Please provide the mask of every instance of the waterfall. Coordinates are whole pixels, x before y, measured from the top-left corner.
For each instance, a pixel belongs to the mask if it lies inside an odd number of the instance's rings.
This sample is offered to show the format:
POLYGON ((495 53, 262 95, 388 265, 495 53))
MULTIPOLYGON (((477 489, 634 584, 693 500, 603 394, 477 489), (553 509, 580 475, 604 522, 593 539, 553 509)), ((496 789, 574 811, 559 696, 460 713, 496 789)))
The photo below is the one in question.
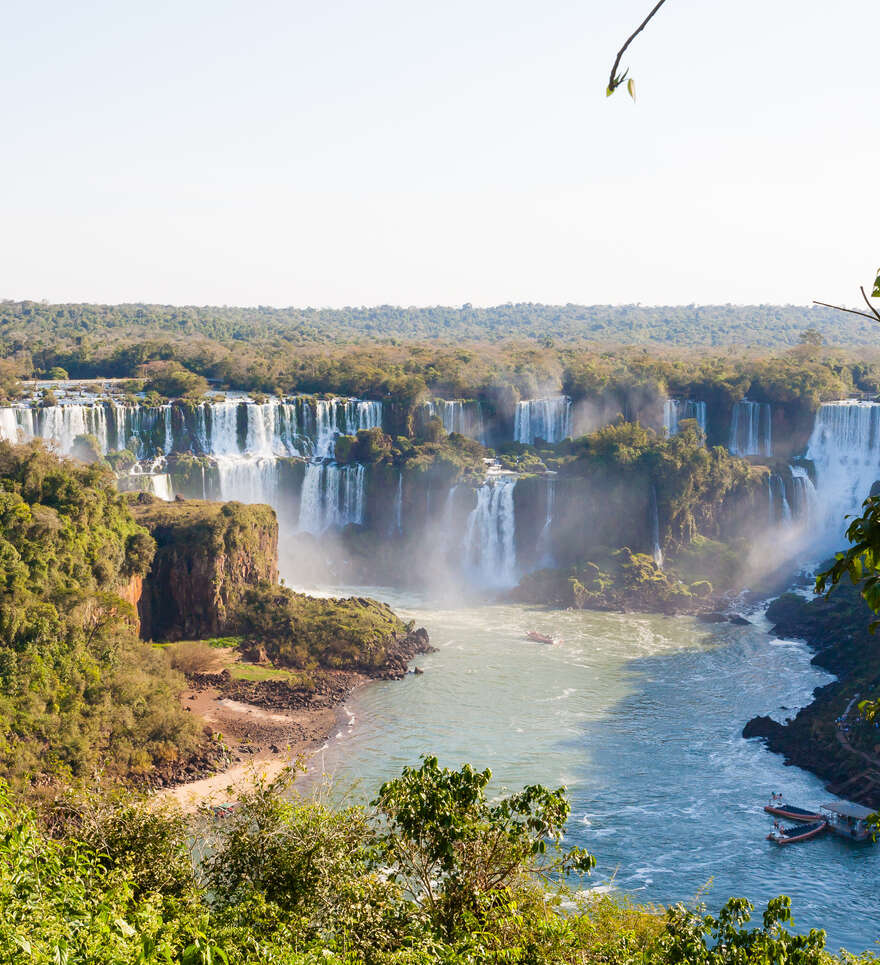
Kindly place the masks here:
POLYGON ((354 435, 361 430, 380 428, 382 424, 383 409, 382 402, 352 399, 333 399, 329 400, 315 400, 315 424, 313 457, 318 458, 329 458, 333 456, 335 440, 338 435, 354 435))
POLYGON ((680 402, 674 399, 666 399, 664 405, 663 422, 666 436, 669 437, 678 433, 679 412, 680 402))
POLYGON ((781 475, 777 473, 769 473, 768 478, 769 512, 768 520, 771 525, 779 521, 788 522, 792 521, 792 512, 786 495, 784 481, 781 475))
POLYGON ((551 445, 571 436, 571 400, 565 396, 527 400, 517 403, 514 426, 514 441, 531 446, 537 439, 542 439, 551 445))
POLYGON ((556 475, 548 473, 544 478, 546 483, 545 496, 546 505, 545 514, 545 521, 537 541, 536 548, 539 567, 555 567, 555 561, 552 551, 552 528, 555 505, 556 481, 556 475))
POLYGON ((768 457, 772 455, 772 416, 770 404, 743 400, 734 405, 732 411, 729 450, 733 455, 746 456, 760 455, 768 457))
POLYGON ((365 517, 365 467, 361 464, 341 466, 334 463, 312 462, 306 465, 300 505, 299 530, 319 535, 330 527, 341 528, 350 524, 363 525, 365 517))
POLYGON ((279 466, 277 458, 261 456, 222 456, 215 456, 219 483, 219 498, 224 501, 234 500, 246 503, 268 503, 274 506, 278 506, 279 478, 279 466))
POLYGON ((668 398, 664 403, 664 414, 663 418, 665 434, 668 438, 677 434, 679 430, 679 423, 684 419, 695 419, 705 438, 707 427, 707 408, 705 402, 694 400, 681 400, 668 398))
POLYGON ((486 435, 481 402, 474 400, 453 400, 435 399, 421 404, 417 414, 422 431, 429 418, 438 417, 447 433, 457 433, 485 444, 486 435))
POLYGON ((0 408, 0 439, 12 442, 17 442, 19 437, 19 432, 24 431, 22 426, 19 422, 17 416, 20 409, 7 406, 0 408))
POLYGON ((656 486, 652 484, 651 491, 651 508, 652 552, 654 561, 658 568, 662 568, 663 564, 663 555, 660 540, 659 514, 656 490, 656 486))
POLYGON ((792 494, 792 512, 796 519, 805 521, 809 524, 815 523, 818 519, 818 496, 813 483, 805 467, 793 465, 790 469, 793 487, 792 494))
POLYGON ((399 471, 398 480, 395 497, 394 510, 394 524, 397 533, 402 533, 403 529, 402 524, 403 500, 403 472, 399 471))
POLYGON ((818 409, 806 454, 815 466, 815 488, 820 515, 818 530, 824 536, 823 548, 838 549, 847 525, 844 518, 848 514, 858 513, 873 484, 880 476, 880 404, 848 400, 822 404, 818 409))
POLYGON ((174 497, 170 478, 167 473, 161 473, 148 476, 149 484, 149 491, 159 498, 165 501, 172 501, 174 497))
POLYGON ((515 477, 496 475, 489 478, 477 491, 477 503, 468 517, 464 542, 465 568, 479 584, 499 588, 513 586, 516 581, 514 490, 517 481, 515 477))

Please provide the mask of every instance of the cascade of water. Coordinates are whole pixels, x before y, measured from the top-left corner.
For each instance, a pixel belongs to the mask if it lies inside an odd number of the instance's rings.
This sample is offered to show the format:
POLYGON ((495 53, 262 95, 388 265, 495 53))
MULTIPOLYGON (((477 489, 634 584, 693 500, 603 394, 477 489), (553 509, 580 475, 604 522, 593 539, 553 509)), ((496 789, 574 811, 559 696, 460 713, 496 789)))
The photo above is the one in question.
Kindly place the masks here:
POLYGON ((819 531, 824 538, 822 548, 838 549, 846 524, 844 516, 858 512, 873 484, 880 476, 880 404, 848 400, 822 404, 817 412, 813 431, 808 444, 807 458, 812 460, 815 468, 817 501, 820 509, 819 531))
POLYGON ((805 467, 792 465, 790 469, 793 484, 792 499, 792 511, 795 518, 806 521, 811 524, 818 519, 818 496, 813 483, 805 467))
POLYGON ((403 474, 400 470, 398 477, 398 481, 395 498, 393 520, 393 524, 398 533, 402 533, 403 491, 403 474))
POLYGON ((334 401, 322 400, 315 400, 315 421, 314 456, 318 458, 329 458, 333 453, 335 437, 339 434, 336 425, 336 409, 334 401))
POLYGON ((479 584, 501 588, 514 585, 516 581, 514 490, 517 481, 515 477, 497 475, 488 479, 477 491, 477 502, 467 521, 464 544, 465 566, 479 584))
POLYGON ((743 400, 734 405, 732 411, 729 450, 733 455, 746 456, 759 455, 772 456, 772 414, 770 404, 743 400))
POLYGON ((149 491, 159 498, 165 501, 173 501, 174 497, 170 477, 167 473, 162 473, 148 476, 149 484, 149 491))
POLYGON ((666 437, 678 434, 680 422, 685 419, 692 419, 696 421, 705 436, 707 425, 707 410, 705 402, 694 400, 680 400, 668 398, 664 403, 664 426, 666 437))
POLYGON ((679 411, 680 404, 679 400, 669 398, 665 400, 663 418, 665 434, 668 438, 678 433, 679 411))
POLYGON ((514 426, 514 438, 516 442, 529 445, 534 443, 536 439, 542 439, 548 443, 553 444, 571 436, 571 400, 565 396, 528 400, 517 403, 514 426))
POLYGON ((18 415, 22 410, 17 408, 7 407, 2 407, 0 410, 0 439, 17 443, 20 429, 24 435, 24 426, 19 422, 18 415))
POLYGON ((772 524, 780 520, 784 522, 790 522, 792 518, 792 512, 786 495, 784 481, 781 475, 777 473, 769 473, 768 478, 769 508, 769 522, 772 524))
POLYGON ((341 528, 350 524, 363 525, 365 517, 365 467, 361 464, 341 466, 334 463, 311 462, 306 467, 300 505, 299 529, 317 535, 332 527, 341 528))
POLYGON ((654 561, 658 568, 662 568, 663 564, 663 556, 660 539, 659 514, 656 487, 652 483, 651 492, 651 518, 652 540, 652 553, 654 561))
POLYGON ((228 401, 205 403, 201 407, 204 414, 204 449, 206 453, 216 456, 236 456, 242 453, 239 443, 238 421, 239 423, 239 401, 228 401))
POLYGON ((555 560, 552 553, 552 528, 555 503, 556 478, 554 473, 545 475, 546 491, 545 499, 546 503, 545 522, 539 535, 536 548, 539 566, 544 567, 555 567, 555 560))
POLYGON ((220 455, 214 457, 219 483, 219 497, 224 501, 235 500, 246 503, 267 503, 274 506, 278 506, 279 482, 279 467, 277 458, 264 456, 244 457, 236 455, 220 455))

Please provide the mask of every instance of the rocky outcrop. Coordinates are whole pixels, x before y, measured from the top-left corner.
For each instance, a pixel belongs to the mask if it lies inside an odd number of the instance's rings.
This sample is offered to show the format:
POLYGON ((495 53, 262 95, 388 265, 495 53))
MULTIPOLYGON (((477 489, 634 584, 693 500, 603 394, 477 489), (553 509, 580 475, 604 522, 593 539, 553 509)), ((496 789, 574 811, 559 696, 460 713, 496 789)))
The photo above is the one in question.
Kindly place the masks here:
POLYGON ((157 640, 196 639, 222 635, 228 632, 233 609, 244 588, 277 581, 278 526, 274 511, 268 506, 233 503, 221 504, 190 500, 167 503, 142 494, 132 500, 132 510, 138 522, 149 530, 156 542, 156 554, 137 603, 143 638, 157 640))
POLYGON ((880 732, 873 722, 862 718, 858 705, 860 700, 877 697, 880 680, 880 639, 867 630, 873 615, 854 586, 842 584, 828 597, 810 601, 794 594, 785 594, 768 607, 767 616, 775 625, 772 632, 780 637, 804 639, 816 652, 812 662, 837 675, 839 679, 814 691, 813 702, 783 724, 765 716, 755 717, 746 724, 742 736, 762 738, 772 751, 785 755, 786 762, 811 771, 826 780, 830 791, 871 807, 880 807, 880 732))

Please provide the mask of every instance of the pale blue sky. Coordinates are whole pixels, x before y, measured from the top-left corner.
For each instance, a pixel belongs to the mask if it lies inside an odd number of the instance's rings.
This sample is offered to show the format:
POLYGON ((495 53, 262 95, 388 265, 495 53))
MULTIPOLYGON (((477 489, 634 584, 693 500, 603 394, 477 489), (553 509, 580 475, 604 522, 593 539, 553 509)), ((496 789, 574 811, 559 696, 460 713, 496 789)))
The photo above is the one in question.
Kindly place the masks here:
POLYGON ((880 143, 876 47, 880 32, 880 4, 873 0, 670 0, 626 56, 639 90, 635 106, 621 92, 608 102, 602 93, 615 49, 651 6, 650 0, 478 0, 425 3, 420 0, 128 3, 83 1, 0 4, 0 298, 290 305, 499 303, 509 301, 645 303, 855 301, 858 284, 872 280, 880 255, 873 224, 880 143))

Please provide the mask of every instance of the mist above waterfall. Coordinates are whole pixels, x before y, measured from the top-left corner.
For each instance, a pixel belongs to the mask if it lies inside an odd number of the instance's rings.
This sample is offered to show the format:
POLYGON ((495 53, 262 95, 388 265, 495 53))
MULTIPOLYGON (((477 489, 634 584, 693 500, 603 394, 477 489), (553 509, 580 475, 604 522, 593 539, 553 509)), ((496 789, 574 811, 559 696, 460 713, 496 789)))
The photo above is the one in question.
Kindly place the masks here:
MULTIPOLYGON (((377 579, 485 593, 508 590, 524 574, 539 567, 568 566, 622 544, 666 564, 671 492, 618 477, 573 478, 565 466, 561 475, 532 460, 524 471, 515 468, 523 449, 505 446, 539 444, 542 457, 577 453, 580 443, 570 441, 590 422, 608 425, 612 411, 649 404, 650 392, 641 387, 628 398, 593 401, 553 393, 510 402, 507 420, 477 400, 432 398, 413 407, 415 438, 433 417, 445 427, 440 439, 426 448, 431 458, 407 462, 406 442, 392 461, 362 454, 356 433, 397 431, 399 415, 379 400, 348 398, 250 398, 240 395, 193 403, 134 404, 116 399, 88 399, 43 406, 21 403, 0 407, 0 438, 41 440, 69 454, 88 436, 117 469, 121 489, 145 489, 161 498, 188 497, 270 503, 279 515, 282 569, 297 582, 373 581, 377 579), (476 442, 493 436, 507 468, 489 458, 476 442), (472 446, 466 471, 444 439, 459 439, 458 446, 472 446), (337 439, 347 440, 337 463, 337 439)), ((655 397, 645 412, 655 419, 659 438, 675 439, 689 418, 707 433, 728 419, 728 447, 754 463, 768 462, 762 478, 752 469, 752 495, 737 508, 727 508, 708 528, 748 542, 739 550, 742 579, 752 585, 796 559, 815 558, 840 546, 846 513, 855 511, 880 473, 880 405, 846 400, 820 406, 803 459, 789 461, 767 455, 794 445, 772 429, 778 414, 769 403, 743 399, 719 414, 702 398, 655 397)))

